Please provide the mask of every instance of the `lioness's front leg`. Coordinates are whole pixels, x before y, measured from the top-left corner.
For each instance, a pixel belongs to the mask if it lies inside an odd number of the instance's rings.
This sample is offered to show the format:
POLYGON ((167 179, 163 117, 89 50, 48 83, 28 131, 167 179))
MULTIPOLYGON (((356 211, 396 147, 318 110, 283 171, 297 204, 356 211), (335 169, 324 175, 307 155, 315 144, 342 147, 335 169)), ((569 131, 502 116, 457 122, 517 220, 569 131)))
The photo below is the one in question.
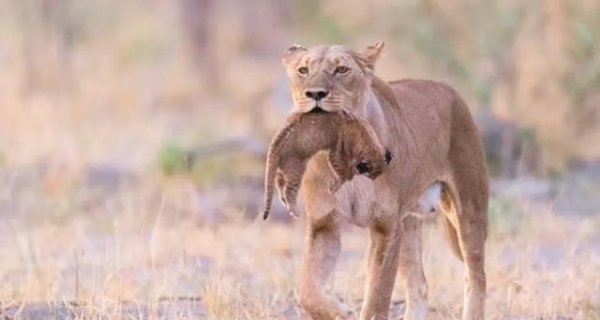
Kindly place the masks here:
POLYGON ((336 211, 331 211, 330 213, 316 220, 309 220, 307 228, 305 247, 302 264, 300 296, 301 304, 305 310, 314 320, 329 319, 336 319, 348 317, 350 313, 348 309, 342 306, 339 302, 332 298, 327 296, 324 291, 325 283, 328 278, 334 269, 341 249, 340 236, 340 230, 334 215, 336 211))
POLYGON ((400 234, 401 230, 397 221, 390 221, 390 223, 375 223, 370 229, 371 241, 369 255, 367 280, 365 296, 361 312, 360 319, 367 320, 388 319, 389 308, 397 271, 400 241, 400 234))
POLYGON ((406 309, 403 320, 421 320, 425 319, 427 312, 427 299, 428 289, 422 266, 422 240, 421 236, 422 222, 419 218, 409 215, 405 215, 402 221, 402 226, 399 265, 399 275, 404 280, 406 297, 406 309))

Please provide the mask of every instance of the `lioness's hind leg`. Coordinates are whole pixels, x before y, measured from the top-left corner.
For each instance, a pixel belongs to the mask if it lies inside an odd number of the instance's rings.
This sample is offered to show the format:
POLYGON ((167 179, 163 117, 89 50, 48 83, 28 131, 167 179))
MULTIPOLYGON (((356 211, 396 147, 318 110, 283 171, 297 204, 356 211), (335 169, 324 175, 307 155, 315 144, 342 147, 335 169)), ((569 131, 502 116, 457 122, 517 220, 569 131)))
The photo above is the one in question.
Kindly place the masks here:
POLYGON ((484 315, 486 292, 486 277, 484 268, 485 252, 485 231, 479 230, 479 226, 468 219, 461 219, 459 230, 459 241, 464 262, 466 266, 465 275, 464 302, 462 320, 479 320, 484 319, 484 315))
POLYGON ((460 207, 452 211, 455 216, 449 219, 457 222, 455 228, 457 232, 459 246, 461 255, 465 265, 465 277, 462 320, 484 320, 486 293, 486 277, 484 268, 485 258, 485 243, 487 232, 487 198, 486 189, 482 189, 481 195, 476 192, 472 194, 463 191, 463 196, 460 200, 460 207))

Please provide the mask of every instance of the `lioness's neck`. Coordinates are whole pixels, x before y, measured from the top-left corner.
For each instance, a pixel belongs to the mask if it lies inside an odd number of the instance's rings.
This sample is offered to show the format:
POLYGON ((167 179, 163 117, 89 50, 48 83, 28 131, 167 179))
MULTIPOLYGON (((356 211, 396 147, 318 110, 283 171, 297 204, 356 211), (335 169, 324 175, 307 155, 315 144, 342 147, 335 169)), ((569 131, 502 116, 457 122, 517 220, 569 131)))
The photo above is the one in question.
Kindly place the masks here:
POLYGON ((382 108, 382 107, 373 90, 371 86, 368 86, 365 93, 366 97, 365 103, 363 107, 361 112, 364 117, 370 122, 376 132, 378 137, 380 141, 383 145, 387 145, 389 141, 388 136, 388 128, 382 108))

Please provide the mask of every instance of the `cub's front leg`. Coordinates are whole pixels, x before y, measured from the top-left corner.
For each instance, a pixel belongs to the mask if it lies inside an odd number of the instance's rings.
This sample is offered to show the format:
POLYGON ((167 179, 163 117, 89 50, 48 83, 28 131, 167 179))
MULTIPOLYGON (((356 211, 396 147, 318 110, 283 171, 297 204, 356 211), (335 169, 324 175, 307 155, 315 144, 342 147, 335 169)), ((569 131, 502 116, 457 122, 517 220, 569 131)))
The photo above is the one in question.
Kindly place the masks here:
POLYGON ((328 189, 330 193, 334 193, 338 191, 341 186, 347 181, 351 180, 353 176, 353 172, 349 172, 348 168, 350 165, 348 161, 344 161, 342 154, 342 146, 339 142, 335 149, 328 152, 328 162, 329 166, 334 174, 335 178, 329 185, 328 189))

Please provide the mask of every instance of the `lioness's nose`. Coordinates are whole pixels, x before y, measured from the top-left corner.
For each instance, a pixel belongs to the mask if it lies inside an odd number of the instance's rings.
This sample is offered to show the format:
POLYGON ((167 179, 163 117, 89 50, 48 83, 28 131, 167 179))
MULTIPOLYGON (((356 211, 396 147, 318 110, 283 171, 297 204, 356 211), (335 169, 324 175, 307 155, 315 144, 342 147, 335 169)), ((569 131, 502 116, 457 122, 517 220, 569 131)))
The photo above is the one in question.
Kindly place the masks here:
POLYGON ((305 96, 312 99, 317 100, 317 101, 322 99, 326 97, 329 93, 329 91, 320 89, 314 90, 315 89, 310 89, 305 91, 305 96))

